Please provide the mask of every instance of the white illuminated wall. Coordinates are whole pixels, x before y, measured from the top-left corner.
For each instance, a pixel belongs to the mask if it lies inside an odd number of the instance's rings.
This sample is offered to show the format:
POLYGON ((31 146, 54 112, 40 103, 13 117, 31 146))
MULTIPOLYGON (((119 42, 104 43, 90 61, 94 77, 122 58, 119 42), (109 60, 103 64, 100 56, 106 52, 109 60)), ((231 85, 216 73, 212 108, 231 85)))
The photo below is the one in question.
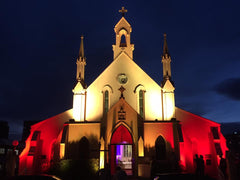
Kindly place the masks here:
MULTIPOLYGON (((162 120, 163 116, 162 111, 163 111, 162 104, 162 96, 161 92, 162 88, 141 69, 128 55, 123 52, 119 55, 91 85, 87 88, 86 111, 86 120, 90 121, 94 121, 102 119, 103 114, 103 91, 105 86, 110 86, 113 92, 110 95, 110 108, 118 101, 121 93, 118 89, 122 86, 126 89, 123 93, 126 101, 139 113, 138 102, 138 92, 134 92, 139 85, 142 85, 146 91, 145 94, 145 119, 148 120, 156 120, 154 119, 162 120), (126 84, 120 84, 118 81, 118 74, 124 74, 127 76, 128 80, 126 84)), ((174 93, 173 97, 169 96, 165 96, 165 105, 169 106, 167 111, 174 111, 175 107, 174 103, 174 93)), ((172 115, 165 116, 165 120, 170 120, 172 115)), ((172 114, 167 112, 164 114, 172 114)))
POLYGON ((73 90, 74 95, 73 96, 73 117, 75 120, 76 121, 84 121, 85 119, 85 110, 86 106, 85 104, 86 98, 85 100, 86 96, 86 90, 84 89, 83 88, 80 82, 79 81, 73 90))

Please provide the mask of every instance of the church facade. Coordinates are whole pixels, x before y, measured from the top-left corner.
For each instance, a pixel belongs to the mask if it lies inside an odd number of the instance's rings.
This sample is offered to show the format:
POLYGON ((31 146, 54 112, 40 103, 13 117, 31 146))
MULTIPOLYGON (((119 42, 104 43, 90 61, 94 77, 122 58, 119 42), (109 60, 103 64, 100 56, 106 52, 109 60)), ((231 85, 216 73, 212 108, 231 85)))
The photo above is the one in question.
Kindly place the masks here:
POLYGON ((137 65, 133 57, 134 46, 131 42, 131 34, 132 30, 131 26, 124 16, 126 11, 123 7, 120 11, 123 15, 114 28, 116 36, 116 43, 112 46, 113 50, 113 62, 87 87, 84 80, 86 60, 84 53, 83 36, 81 40, 79 55, 76 61, 77 66, 76 81, 76 85, 73 91, 73 108, 48 119, 42 121, 32 126, 30 135, 26 141, 26 146, 20 156, 19 174, 33 174, 43 172, 50 168, 52 163, 66 159, 72 159, 82 157, 87 157, 90 159, 97 159, 99 170, 109 165, 113 175, 117 166, 121 166, 128 175, 146 177, 150 177, 154 163, 158 173, 173 172, 179 169, 183 172, 194 173, 196 166, 194 160, 196 155, 202 155, 205 162, 205 173, 213 177, 217 177, 217 169, 221 156, 225 157, 225 153, 227 149, 225 139, 221 133, 219 124, 176 107, 175 104, 174 85, 171 74, 171 57, 168 50, 166 34, 164 34, 162 61, 163 69, 163 77, 162 82, 157 83, 137 65))

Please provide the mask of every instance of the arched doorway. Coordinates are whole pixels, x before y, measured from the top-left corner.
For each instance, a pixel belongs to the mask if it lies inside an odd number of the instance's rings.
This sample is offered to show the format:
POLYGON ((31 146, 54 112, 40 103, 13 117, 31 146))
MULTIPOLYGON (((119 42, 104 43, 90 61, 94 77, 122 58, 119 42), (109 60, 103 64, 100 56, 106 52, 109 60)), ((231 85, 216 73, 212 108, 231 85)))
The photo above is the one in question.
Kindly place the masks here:
POLYGON ((111 163, 111 173, 114 174, 115 172, 116 167, 119 166, 129 175, 132 175, 133 164, 132 160, 133 154, 133 139, 131 134, 128 130, 124 125, 120 125, 113 133, 111 139, 111 147, 110 151, 111 163))
POLYGON ((78 155, 78 159, 83 160, 89 159, 89 155, 90 151, 89 143, 88 139, 84 136, 83 136, 78 143, 79 149, 78 155))
POLYGON ((156 158, 156 160, 165 160, 166 158, 166 144, 164 139, 161 135, 159 136, 158 137, 155 142, 156 158))

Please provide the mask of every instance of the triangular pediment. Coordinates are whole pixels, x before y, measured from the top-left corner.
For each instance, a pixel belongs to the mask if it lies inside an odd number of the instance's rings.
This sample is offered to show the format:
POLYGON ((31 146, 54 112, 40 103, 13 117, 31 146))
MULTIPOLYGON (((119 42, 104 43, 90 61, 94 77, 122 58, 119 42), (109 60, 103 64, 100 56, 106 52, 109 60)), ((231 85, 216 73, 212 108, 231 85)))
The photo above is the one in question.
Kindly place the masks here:
POLYGON ((126 84, 123 84, 127 91, 129 90, 128 87, 132 85, 131 92, 132 90, 133 92, 137 85, 142 84, 143 86, 146 85, 155 86, 159 88, 161 91, 161 87, 146 73, 124 52, 122 52, 95 80, 88 88, 88 89, 93 87, 92 86, 100 85, 99 89, 102 89, 104 85, 109 85, 114 89, 116 89, 112 91, 114 91, 119 88, 120 88, 121 84, 118 81, 118 75, 121 74, 126 74, 128 81, 126 84))
POLYGON ((124 124, 126 128, 127 127, 131 128, 132 125, 137 126, 139 120, 142 119, 139 114, 135 111, 133 107, 127 103, 125 99, 121 98, 118 102, 114 104, 108 112, 107 119, 108 124, 112 124, 108 127, 116 127, 120 125, 120 124, 124 124))
POLYGON ((137 102, 138 94, 138 87, 142 87, 145 91, 145 103, 147 104, 145 118, 148 119, 159 119, 161 116, 161 92, 162 88, 146 73, 125 53, 123 52, 94 80, 94 82, 89 85, 87 89, 87 98, 86 111, 88 120, 93 120, 100 119, 102 115, 103 109, 103 103, 104 93, 103 93, 106 89, 112 89, 109 92, 109 109, 118 101, 120 96, 120 91, 118 90, 122 85, 125 89, 124 94, 125 99, 129 104, 130 106, 138 112, 138 100, 137 102), (122 84, 119 78, 123 76, 128 80, 122 84), (96 113, 96 109, 100 110, 96 113))
POLYGON ((117 32, 123 28, 125 28, 128 32, 129 34, 132 30, 131 25, 129 23, 123 16, 116 25, 115 24, 114 31, 117 32))
POLYGON ((132 106, 128 104, 125 99, 121 98, 120 98, 118 102, 113 105, 109 111, 110 112, 115 110, 120 111, 121 111, 121 106, 123 108, 122 110, 126 112, 126 113, 129 112, 136 114, 139 114, 131 107, 132 106))

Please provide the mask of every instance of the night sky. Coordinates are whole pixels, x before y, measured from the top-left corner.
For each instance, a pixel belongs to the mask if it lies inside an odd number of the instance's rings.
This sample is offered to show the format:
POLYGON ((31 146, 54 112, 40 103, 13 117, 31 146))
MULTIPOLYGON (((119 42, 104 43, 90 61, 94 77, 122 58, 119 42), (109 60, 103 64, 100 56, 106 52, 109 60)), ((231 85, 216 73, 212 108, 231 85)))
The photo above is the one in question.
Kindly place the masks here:
POLYGON ((84 35, 85 54, 87 59, 86 73, 85 78, 88 85, 112 62, 113 58, 112 46, 115 42, 114 26, 122 16, 118 11, 123 5, 128 11, 126 18, 132 27, 131 42, 135 44, 134 61, 160 85, 162 78, 162 69, 161 58, 163 43, 163 33, 167 33, 168 45, 172 60, 172 76, 175 86, 176 106, 217 122, 233 122, 240 121, 240 10, 240 1, 218 0, 219 1, 204 0, 196 2, 191 0, 180 1, 169 0, 165 1, 159 0, 146 1, 142 0, 120 1, 110 0, 98 1, 88 0, 84 1, 76 0, 63 1, 48 0, 0 1, 0 82, 0 121, 8 121, 10 126, 10 134, 15 135, 21 134, 24 120, 42 120, 72 108, 72 90, 75 84, 76 63, 80 42, 80 36, 84 35))

